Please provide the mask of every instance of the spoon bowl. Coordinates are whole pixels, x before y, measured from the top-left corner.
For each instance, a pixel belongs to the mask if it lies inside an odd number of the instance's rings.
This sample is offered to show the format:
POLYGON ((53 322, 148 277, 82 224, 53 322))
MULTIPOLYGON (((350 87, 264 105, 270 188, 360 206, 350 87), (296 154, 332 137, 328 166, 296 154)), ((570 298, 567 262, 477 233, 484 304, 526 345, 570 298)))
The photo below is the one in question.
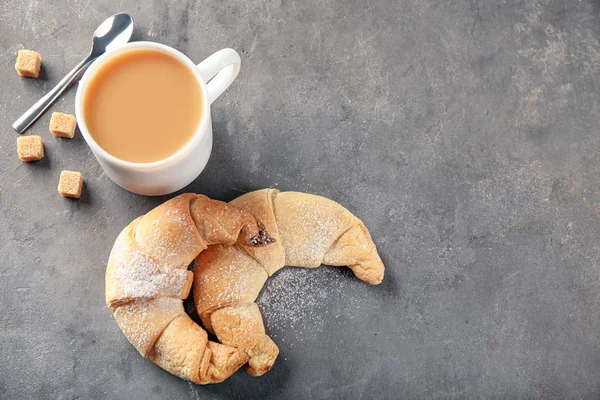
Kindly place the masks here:
POLYGON ((91 54, 96 54, 98 56, 104 53, 115 49, 127 43, 131 38, 133 31, 133 18, 128 14, 124 13, 120 13, 112 16, 106 20, 98 27, 94 33, 91 54))

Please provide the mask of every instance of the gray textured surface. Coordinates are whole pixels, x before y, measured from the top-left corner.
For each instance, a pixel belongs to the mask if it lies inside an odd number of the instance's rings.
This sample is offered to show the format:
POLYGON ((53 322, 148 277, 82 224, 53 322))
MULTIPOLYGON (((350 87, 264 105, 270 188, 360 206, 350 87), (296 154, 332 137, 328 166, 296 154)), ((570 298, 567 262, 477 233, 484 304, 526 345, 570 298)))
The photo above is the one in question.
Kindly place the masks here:
MULTIPOLYGON (((158 2, 141 6, 132 1, 25 1, 5 0, 0 3, 0 146, 3 156, 0 166, 0 398, 109 398, 113 399, 312 398, 598 398, 600 394, 600 282, 599 278, 600 208, 600 4, 596 1, 347 1, 343 0, 158 2), (108 14, 129 11, 136 19, 136 39, 150 39, 177 47, 197 61, 228 45, 242 54, 243 69, 233 87, 213 105, 215 148, 206 171, 188 188, 226 201, 248 190, 270 186, 321 194, 341 202, 366 222, 387 266, 387 277, 380 287, 367 287, 342 269, 293 270, 273 278, 262 300, 267 326, 282 350, 274 369, 262 378, 250 378, 242 370, 224 384, 204 387, 184 383, 141 358, 125 339, 103 302, 105 264, 115 236, 132 219, 164 200, 131 195, 111 183, 103 174, 79 134, 71 141, 54 139, 47 130, 48 114, 27 133, 43 135, 48 156, 38 164, 22 164, 16 157, 16 134, 10 129, 11 122, 85 55, 92 31, 108 14), (44 61, 42 80, 19 79, 12 66, 19 48, 40 50, 44 61), (81 170, 86 178, 85 197, 78 202, 60 198, 55 190, 61 169, 81 170)), ((52 110, 73 111, 73 89, 52 110)))

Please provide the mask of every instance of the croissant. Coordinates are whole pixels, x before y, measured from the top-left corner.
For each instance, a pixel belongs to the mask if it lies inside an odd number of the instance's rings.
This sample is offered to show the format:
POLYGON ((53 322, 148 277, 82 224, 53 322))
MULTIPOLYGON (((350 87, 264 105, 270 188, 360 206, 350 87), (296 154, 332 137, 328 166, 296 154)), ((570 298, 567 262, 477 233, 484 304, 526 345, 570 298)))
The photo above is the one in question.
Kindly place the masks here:
POLYGON ((271 369, 279 352, 278 347, 265 332, 263 321, 255 301, 268 278, 285 265, 312 268, 325 264, 333 266, 348 266, 359 279, 371 284, 380 284, 384 275, 384 266, 367 229, 361 221, 338 203, 320 196, 295 192, 281 192, 275 189, 265 189, 245 194, 229 203, 254 215, 276 241, 265 247, 242 246, 239 242, 232 246, 221 244, 210 247, 196 257, 193 294, 196 308, 204 326, 216 335, 221 343, 237 349, 249 358, 247 371, 250 375, 259 376, 271 369))
POLYGON ((231 205, 210 199, 204 195, 183 194, 168 201, 130 223, 119 235, 110 254, 106 272, 106 303, 126 337, 144 358, 148 358, 159 366, 175 375, 199 384, 222 382, 248 361, 248 355, 232 346, 209 341, 206 332, 185 313, 182 302, 189 294, 194 274, 187 268, 198 254, 213 244, 235 245, 240 249, 246 249, 250 252, 273 241, 254 216, 231 205))

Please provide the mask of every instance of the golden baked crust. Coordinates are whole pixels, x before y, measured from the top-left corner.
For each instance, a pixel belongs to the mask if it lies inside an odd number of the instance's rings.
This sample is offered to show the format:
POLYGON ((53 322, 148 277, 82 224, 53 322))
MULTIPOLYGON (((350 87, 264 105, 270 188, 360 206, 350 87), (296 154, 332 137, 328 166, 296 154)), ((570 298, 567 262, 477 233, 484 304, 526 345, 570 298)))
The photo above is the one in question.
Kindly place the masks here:
POLYGON ((131 222, 118 236, 111 252, 106 272, 106 303, 124 334, 141 355, 173 374, 199 384, 222 382, 248 361, 248 374, 259 376, 271 369, 279 352, 277 346, 266 333, 260 311, 254 302, 269 276, 285 265, 314 268, 322 264, 349 266, 360 280, 376 285, 383 279, 384 267, 367 230, 359 219, 334 201, 315 195, 266 189, 244 195, 228 204, 195 194, 183 194, 172 199, 131 222), (221 343, 210 342, 206 332, 185 313, 182 302, 189 294, 193 280, 194 286, 194 300, 199 315, 205 327, 215 333, 221 343), (187 268, 195 258, 195 271, 193 275, 187 268))
POLYGON ((234 347, 248 355, 249 363, 247 370, 251 375, 261 375, 271 368, 278 354, 278 348, 266 334, 259 309, 254 302, 268 277, 286 265, 292 266, 314 268, 323 264, 335 266, 348 266, 359 279, 371 284, 380 284, 383 278, 384 266, 367 229, 361 221, 341 205, 324 197, 298 192, 280 192, 275 189, 264 189, 243 195, 229 203, 254 215, 276 241, 267 247, 212 246, 198 255, 195 262, 194 291, 195 305, 205 327, 215 333, 221 342, 234 347))
POLYGON ((110 255, 106 273, 106 301, 123 333, 144 358, 148 358, 164 369, 184 379, 201 384, 220 382, 227 378, 248 361, 248 356, 233 347, 208 341, 207 333, 189 318, 183 309, 182 300, 189 295, 193 274, 186 269, 198 254, 212 244, 236 244, 241 248, 252 248, 268 244, 271 240, 252 215, 233 206, 195 194, 183 194, 170 200, 129 224, 117 238, 110 255))

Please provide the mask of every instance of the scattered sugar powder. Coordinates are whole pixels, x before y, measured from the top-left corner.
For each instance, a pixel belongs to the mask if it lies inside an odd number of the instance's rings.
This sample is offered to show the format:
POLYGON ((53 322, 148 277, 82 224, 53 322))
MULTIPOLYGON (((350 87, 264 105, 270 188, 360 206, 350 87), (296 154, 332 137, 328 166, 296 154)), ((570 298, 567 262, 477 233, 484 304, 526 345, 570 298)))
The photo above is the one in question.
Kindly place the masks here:
POLYGON ((147 354, 153 345, 155 340, 169 323, 181 313, 181 302, 177 299, 164 297, 153 300, 140 300, 120 306, 115 312, 115 316, 123 332, 130 342, 143 354, 147 354))
POLYGON ((320 266, 326 252, 335 241, 347 230, 358 223, 357 219, 348 211, 336 203, 329 200, 315 203, 313 196, 309 195, 308 199, 298 199, 292 205, 288 204, 286 214, 294 216, 293 220, 279 227, 281 236, 286 252, 286 260, 293 265, 320 266))
POLYGON ((133 299, 161 297, 161 296, 176 297, 180 295, 182 288, 186 285, 187 281, 186 270, 163 271, 158 263, 150 257, 138 250, 133 250, 126 254, 122 259, 117 261, 117 266, 114 275, 125 297, 133 299))
POLYGON ((257 301, 264 318, 267 331, 275 340, 289 343, 310 341, 328 329, 328 320, 341 319, 351 320, 357 312, 362 309, 362 298, 366 293, 366 285, 356 279, 348 268, 324 266, 314 269, 291 267, 285 267, 268 280, 264 289, 257 301), (289 342, 282 337, 278 338, 276 333, 285 331, 285 336, 289 338, 289 342))
POLYGON ((151 229, 146 229, 141 237, 141 231, 136 230, 136 238, 141 247, 154 256, 165 265, 170 265, 178 267, 183 267, 183 263, 188 263, 194 258, 200 250, 199 233, 190 215, 178 208, 176 209, 168 209, 164 216, 155 216, 154 220, 150 223, 151 229))
POLYGON ((294 212, 295 219, 301 222, 297 224, 292 224, 290 232, 282 229, 282 234, 285 238, 286 246, 286 259, 292 262, 299 260, 299 264, 303 264, 302 261, 311 260, 307 264, 314 265, 318 265, 322 260, 326 248, 331 245, 331 235, 337 233, 335 226, 336 219, 326 210, 319 207, 314 207, 299 200, 295 205, 294 212), (296 240, 298 235, 303 238, 310 238, 310 241, 300 240, 296 240), (292 240, 287 240, 290 235, 292 240), (312 243, 308 247, 306 243, 312 243))

